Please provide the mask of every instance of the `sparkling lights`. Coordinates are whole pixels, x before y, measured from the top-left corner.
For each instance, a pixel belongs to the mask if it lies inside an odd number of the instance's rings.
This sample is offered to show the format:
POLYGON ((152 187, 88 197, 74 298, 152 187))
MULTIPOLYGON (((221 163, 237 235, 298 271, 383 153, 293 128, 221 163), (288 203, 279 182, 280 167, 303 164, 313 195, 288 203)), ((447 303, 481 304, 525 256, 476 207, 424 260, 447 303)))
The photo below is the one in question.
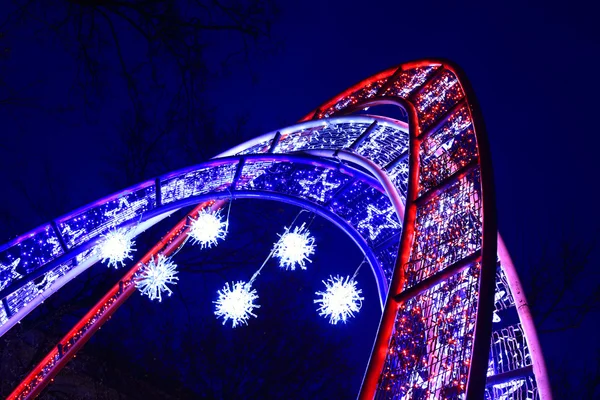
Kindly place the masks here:
POLYGON ((321 202, 325 202, 326 197, 336 189, 339 187, 340 183, 338 182, 332 182, 328 181, 329 170, 324 170, 319 176, 313 179, 308 178, 302 179, 298 182, 300 186, 304 189, 304 193, 310 193, 314 196, 321 202), (320 192, 314 189, 318 185, 322 186, 322 191, 320 192))
POLYGON ((172 293, 172 290, 166 285, 171 284, 175 284, 178 279, 177 274, 176 265, 171 259, 159 254, 158 256, 152 257, 150 261, 142 267, 140 276, 136 280, 136 286, 142 294, 146 295, 152 300, 158 299, 159 302, 162 301, 162 293, 166 292, 169 297, 172 293))
POLYGON ((450 70, 443 70, 436 75, 429 84, 426 85, 415 97, 414 103, 419 117, 419 123, 424 130, 431 126, 435 121, 454 105, 464 97, 464 92, 456 76, 450 70))
POLYGON ((471 346, 475 324, 478 290, 479 265, 474 265, 466 270, 400 304, 396 317, 395 328, 390 340, 388 352, 380 382, 380 390, 406 398, 419 398, 420 394, 429 391, 431 399, 454 398, 462 398, 470 367, 461 360, 471 357, 471 346), (457 393, 456 397, 451 397, 449 393, 457 393), (415 383, 423 378, 421 384, 415 383))
MULTIPOLYGON (((379 382, 377 398, 462 398, 464 394, 473 342, 476 309, 478 268, 471 268, 410 300, 399 309, 388 350, 388 357, 379 382)), ((419 150, 421 161, 418 183, 419 195, 430 192, 478 157, 469 106, 457 104, 465 97, 461 85, 452 72, 441 66, 413 68, 363 85, 318 113, 317 118, 333 114, 374 96, 398 96, 414 103, 423 140, 419 150)), ((110 227, 133 221, 148 210, 193 196, 221 191, 233 182, 238 163, 189 170, 160 180, 160 186, 144 184, 125 197, 121 196, 57 222, 57 231, 49 225, 22 238, 0 252, 0 289, 4 289, 14 280, 48 263, 65 252, 57 235, 71 248, 85 243, 110 227)), ((418 207, 415 226, 416 230, 410 259, 406 267, 407 287, 413 286, 479 250, 482 220, 480 178, 475 171, 418 207)), ((296 165, 247 159, 236 188, 277 192, 329 205, 334 213, 358 228, 365 237, 373 241, 388 237, 388 231, 401 229, 391 209, 378 203, 379 194, 367 192, 368 186, 360 181, 343 186, 347 180, 338 171, 315 168, 301 168, 296 165)), ((508 286, 497 292, 492 346, 491 375, 513 371, 532 364, 525 336, 520 326, 509 326, 517 312, 508 286)), ((277 153, 320 148, 345 148, 355 141, 371 122, 351 124, 325 121, 325 126, 304 128, 283 136, 276 149, 277 153)), ((382 167, 390 163, 388 174, 402 193, 406 193, 410 160, 393 164, 406 149, 406 135, 391 128, 389 132, 378 128, 358 147, 357 152, 382 167)), ((354 278, 331 276, 325 283, 325 291, 316 292, 319 315, 329 318, 329 323, 345 322, 359 311, 364 300, 354 278)), ((225 324, 231 319, 233 327, 248 323, 258 305, 258 293, 251 287, 260 269, 249 282, 229 282, 218 293, 215 314, 225 324)), ((169 259, 160 255, 145 265, 139 265, 141 273, 123 283, 124 290, 135 285, 142 293, 160 301, 164 292, 172 293, 168 285, 176 284, 176 265, 169 259)), ((277 243, 281 267, 293 270, 298 264, 304 270, 314 249, 314 240, 302 226, 284 232, 277 243), (285 235, 291 244, 283 244, 285 235)), ((487 387, 493 398, 537 398, 535 378, 531 376, 487 387)), ((225 237, 227 229, 220 217, 212 219, 210 229, 195 227, 201 216, 190 223, 190 238, 203 247, 212 247, 225 237)), ((115 292, 62 346, 66 352, 113 307, 122 292, 115 292)), ((6 309, 14 311, 38 294, 33 284, 7 295, 6 309)), ((25 394, 49 376, 60 357, 54 348, 54 356, 46 358, 43 367, 22 390, 25 394)), ((377 257, 390 280, 398 247, 390 246, 380 250, 377 257)), ((133 250, 130 245, 122 258, 102 257, 109 266, 120 267, 133 250)), ((244 153, 266 153, 270 147, 268 140, 244 153)), ((44 284, 55 270, 44 275, 44 284)), ((106 242, 112 231, 103 236, 106 242)), ((72 266, 62 265, 65 271, 72 266)))
POLYGON ((354 313, 360 312, 364 298, 360 296, 363 290, 356 288, 356 281, 348 276, 345 278, 338 276, 331 276, 328 280, 323 282, 327 289, 323 292, 315 292, 321 298, 314 300, 314 303, 320 304, 318 308, 319 315, 329 317, 330 324, 336 324, 341 321, 345 323, 349 317, 354 317, 354 313))
POLYGON ((306 269, 305 261, 312 262, 308 257, 314 253, 316 247, 314 243, 315 240, 303 223, 300 227, 296 226, 292 231, 286 227, 283 235, 280 235, 280 239, 276 242, 272 251, 274 256, 279 259, 279 267, 294 270, 298 266, 302 269, 306 269))
POLYGON ((102 240, 99 246, 99 254, 103 263, 107 263, 109 267, 113 267, 118 268, 125 265, 125 259, 132 259, 132 252, 136 250, 133 248, 135 242, 130 238, 130 232, 124 229, 111 229, 108 233, 102 236, 102 240))
POLYGON ((20 262, 20 257, 13 261, 13 262, 6 266, 0 263, 0 290, 4 289, 12 280, 16 279, 21 278, 21 274, 16 271, 16 268, 20 262))
POLYGON ((493 386, 494 391, 501 391, 502 394, 495 398, 499 400, 508 400, 514 398, 515 394, 519 389, 521 387, 525 384, 525 380, 519 379, 520 380, 515 380, 502 383, 494 385, 493 386))
POLYGON ((247 325, 247 322, 250 317, 258 317, 252 312, 256 308, 260 308, 260 305, 254 304, 254 300, 258 299, 257 291, 251 287, 251 283, 246 283, 241 281, 231 283, 226 283, 222 290, 218 290, 218 300, 213 302, 216 304, 215 315, 219 318, 223 317, 223 325, 231 319, 233 328, 243 323, 247 325))
POLYGON ((219 211, 212 212, 206 208, 198 213, 198 217, 190 223, 188 234, 194 244, 199 243, 202 249, 216 246, 219 240, 223 240, 227 235, 228 222, 224 220, 219 211))
POLYGON ((394 219, 395 215, 395 211, 392 205, 389 206, 385 209, 380 209, 370 203, 367 207, 367 216, 358 223, 357 227, 368 231, 369 237, 371 240, 375 240, 384 229, 400 229, 401 225, 396 221, 394 219))

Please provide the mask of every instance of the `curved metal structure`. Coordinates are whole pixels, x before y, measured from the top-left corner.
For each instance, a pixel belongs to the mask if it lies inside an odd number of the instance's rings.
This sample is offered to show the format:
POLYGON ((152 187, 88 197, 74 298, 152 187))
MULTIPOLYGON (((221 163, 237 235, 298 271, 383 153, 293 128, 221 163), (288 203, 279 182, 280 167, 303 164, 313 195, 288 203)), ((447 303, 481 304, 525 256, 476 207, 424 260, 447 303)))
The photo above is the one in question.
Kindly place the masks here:
MULTIPOLYGON (((420 61, 391 68, 357 84, 307 115, 300 124, 258 137, 232 149, 203 164, 148 181, 73 212, 0 247, 0 335, 6 331, 45 298, 99 259, 94 247, 103 233, 115 226, 130 226, 137 234, 178 208, 211 200, 256 197, 292 203, 307 208, 336 224, 355 241, 371 264, 378 286, 384 312, 359 398, 368 399, 482 399, 552 399, 541 350, 513 264, 497 234, 491 164, 483 125, 468 84, 454 65, 439 61, 420 61), (365 108, 384 104, 396 104, 407 114, 407 123, 375 115, 356 115, 365 108)), ((116 287, 79 323, 18 387, 10 398, 34 397, 96 329, 117 309, 133 286, 116 287)), ((177 246, 173 243, 157 246, 147 257, 177 246)), ((181 237, 183 228, 178 225, 167 237, 181 237)), ((131 270, 121 282, 131 282, 131 270)))

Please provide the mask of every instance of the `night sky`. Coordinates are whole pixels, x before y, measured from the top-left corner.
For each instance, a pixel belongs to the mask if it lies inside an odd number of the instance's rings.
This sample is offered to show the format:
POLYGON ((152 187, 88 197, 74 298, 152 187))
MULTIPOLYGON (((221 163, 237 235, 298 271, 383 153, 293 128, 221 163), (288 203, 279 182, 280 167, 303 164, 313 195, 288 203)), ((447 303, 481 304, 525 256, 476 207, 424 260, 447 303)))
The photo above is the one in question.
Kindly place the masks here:
MULTIPOLYGON (((540 320, 540 337, 554 384, 581 386, 583 373, 600 379, 600 348, 592 336, 598 325, 599 216, 596 210, 596 166, 600 44, 595 11, 587 3, 572 1, 550 5, 545 2, 385 2, 279 2, 269 36, 250 42, 247 53, 222 70, 220 62, 241 46, 234 33, 211 33, 207 40, 201 110, 205 123, 198 126, 199 158, 182 157, 166 136, 159 149, 165 156, 145 171, 147 178, 206 159, 254 136, 293 124, 316 106, 362 79, 395 65, 420 58, 447 58, 461 66, 472 83, 485 119, 494 163, 499 227, 540 320), (562 295, 567 279, 563 266, 566 252, 575 260, 576 281, 562 295), (574 327, 564 313, 581 313, 579 304, 589 296, 595 301, 574 327), (559 313, 544 314, 560 298, 559 313), (202 142, 207 125, 217 134, 202 142)), ((290 398, 349 398, 358 390, 380 316, 373 275, 366 266, 358 277, 367 298, 359 316, 345 325, 332 326, 317 315, 311 297, 330 273, 352 274, 362 259, 360 251, 334 227, 318 217, 313 224, 318 248, 309 270, 285 274, 272 264, 257 282, 262 308, 248 327, 230 329, 214 319, 211 300, 225 281, 247 279, 260 265, 283 226, 291 222, 299 210, 291 206, 263 201, 240 200, 233 203, 229 239, 207 254, 186 247, 177 257, 184 270, 175 295, 156 305, 136 294, 82 351, 90 357, 102 358, 107 369, 121 367, 181 397, 244 398, 243 392, 274 399, 287 390, 290 398)), ((99 91, 89 99, 82 88, 72 38, 50 34, 37 19, 7 19, 14 7, 0 11, 0 122, 0 164, 2 191, 0 198, 0 236, 2 243, 47 221, 132 184, 120 171, 120 136, 132 113, 132 104, 109 36, 96 54, 106 63, 99 91)), ((144 106, 160 111, 167 104, 162 95, 174 91, 177 69, 161 59, 163 93, 150 84, 143 87, 144 106)), ((142 38, 121 26, 125 61, 133 64, 146 54, 142 38)), ((106 289, 116 282, 121 272, 102 274, 106 267, 97 264, 81 279, 95 279, 106 289)), ((138 256, 175 222, 176 216, 140 237, 138 256)), ((84 303, 71 317, 55 324, 52 331, 61 336, 86 309, 84 303)), ((55 302, 65 305, 83 283, 72 283, 55 302)), ((41 309, 28 318, 34 318, 51 311, 41 309)), ((136 77, 143 83, 146 71, 136 77)))

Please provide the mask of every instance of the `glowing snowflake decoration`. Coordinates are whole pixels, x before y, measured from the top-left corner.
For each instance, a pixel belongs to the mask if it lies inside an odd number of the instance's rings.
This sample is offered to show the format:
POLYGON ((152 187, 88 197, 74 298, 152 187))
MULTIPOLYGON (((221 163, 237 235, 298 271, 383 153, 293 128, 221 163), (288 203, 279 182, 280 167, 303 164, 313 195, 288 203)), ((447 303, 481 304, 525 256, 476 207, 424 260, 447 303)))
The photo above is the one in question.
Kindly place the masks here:
POLYGON ((224 239, 227 233, 227 221, 223 221, 219 211, 213 212, 203 209, 199 213, 197 218, 192 220, 188 234, 194 243, 200 243, 202 249, 205 248, 209 248, 217 244, 218 240, 224 239))
POLYGON ((134 246, 135 242, 131 239, 130 232, 125 229, 113 229, 101 237, 103 238, 99 246, 99 254, 103 263, 107 263, 109 267, 113 267, 118 268, 125 265, 125 259, 133 259, 132 254, 135 250, 134 246))
POLYGON ((142 294, 146 295, 152 300, 158 299, 160 303, 162 300, 162 293, 166 292, 170 297, 173 291, 166 285, 171 284, 175 284, 178 279, 175 275, 178 273, 176 264, 171 259, 159 254, 156 258, 152 257, 150 261, 141 268, 141 273, 137 278, 135 284, 142 294))
POLYGON ((253 313, 253 309, 260 308, 260 305, 254 304, 254 300, 258 299, 258 295, 256 290, 252 288, 250 283, 240 282, 233 282, 231 286, 227 282, 222 290, 218 290, 218 300, 214 302, 216 306, 215 314, 218 318, 223 317, 223 326, 231 318, 233 328, 240 324, 247 324, 250 317, 258 317, 253 313))
POLYGON ((354 317, 354 313, 360 312, 364 298, 360 296, 362 290, 356 288, 356 281, 348 276, 345 278, 338 276, 331 276, 328 280, 323 282, 327 289, 323 292, 316 292, 321 298, 314 300, 314 303, 320 304, 318 311, 320 316, 329 317, 330 324, 336 324, 341 321, 345 323, 349 317, 354 317))
POLYGON ((303 223, 301 227, 294 227, 293 231, 286 227, 285 232, 275 244, 273 250, 273 256, 279 259, 279 267, 294 270, 298 265, 302 269, 306 269, 305 261, 312 262, 308 257, 315 253, 315 241, 314 237, 310 236, 310 233, 303 223))

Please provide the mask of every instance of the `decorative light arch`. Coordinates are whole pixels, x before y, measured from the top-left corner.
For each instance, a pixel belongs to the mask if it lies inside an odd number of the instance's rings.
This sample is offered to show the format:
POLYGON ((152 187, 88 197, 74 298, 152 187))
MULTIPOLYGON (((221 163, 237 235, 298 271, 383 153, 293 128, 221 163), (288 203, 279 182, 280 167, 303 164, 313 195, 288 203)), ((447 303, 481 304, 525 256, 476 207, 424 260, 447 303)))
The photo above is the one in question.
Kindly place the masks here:
MULTIPOLYGON (((148 181, 85 207, 49 223, 0 247, 0 335, 10 328, 43 300, 99 259, 94 247, 103 233, 116 226, 132 228, 135 235, 181 207, 201 203, 196 209, 216 207, 229 198, 258 197, 293 203, 325 217, 351 236, 368 259, 376 278, 384 310, 375 345, 359 397, 364 399, 435 398, 551 398, 541 350, 514 267, 502 242, 498 248, 491 165, 485 131, 470 88, 456 67, 446 62, 424 60, 388 69, 348 89, 306 116, 301 123, 251 140, 202 164, 148 181), (367 107, 384 104, 398 104, 407 114, 409 124, 376 115, 349 115, 367 107)), ((15 390, 10 398, 33 398, 131 293, 134 268, 84 318, 15 390)), ((159 252, 168 253, 180 246, 186 224, 182 220, 141 262, 159 252)))

